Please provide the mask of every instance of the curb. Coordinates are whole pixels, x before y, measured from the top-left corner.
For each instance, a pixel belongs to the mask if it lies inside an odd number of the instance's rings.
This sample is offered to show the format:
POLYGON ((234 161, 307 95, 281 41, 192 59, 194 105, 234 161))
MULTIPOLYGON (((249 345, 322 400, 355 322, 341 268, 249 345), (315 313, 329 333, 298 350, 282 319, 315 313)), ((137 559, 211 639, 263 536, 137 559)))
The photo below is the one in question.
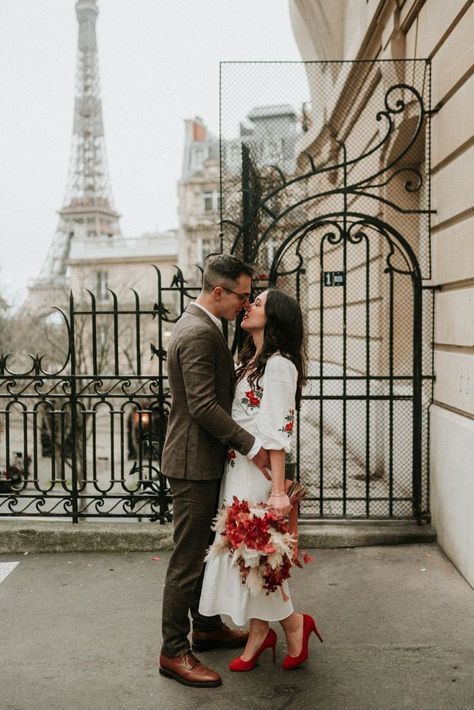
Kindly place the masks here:
POLYGON ((431 543, 436 542, 436 532, 429 524, 420 525, 410 522, 375 522, 371 523, 350 521, 337 523, 325 521, 317 524, 309 524, 301 523, 299 529, 299 547, 320 548, 350 548, 355 547, 431 543))
POLYGON ((171 525, 162 525, 150 523, 122 523, 82 522, 76 525, 69 522, 21 521, 0 522, 0 553, 33 552, 131 552, 140 551, 171 550, 173 546, 171 525))
MULTIPOLYGON (((156 523, 90 522, 81 522, 77 524, 60 521, 22 521, 17 519, 0 522, 0 553, 55 552, 131 552, 169 550, 173 549, 172 528, 171 524, 160 525, 156 523)), ((432 543, 436 541, 436 533, 432 527, 426 524, 419 526, 411 522, 329 522, 325 521, 316 523, 300 523, 299 544, 300 548, 342 548, 368 546, 432 543)))

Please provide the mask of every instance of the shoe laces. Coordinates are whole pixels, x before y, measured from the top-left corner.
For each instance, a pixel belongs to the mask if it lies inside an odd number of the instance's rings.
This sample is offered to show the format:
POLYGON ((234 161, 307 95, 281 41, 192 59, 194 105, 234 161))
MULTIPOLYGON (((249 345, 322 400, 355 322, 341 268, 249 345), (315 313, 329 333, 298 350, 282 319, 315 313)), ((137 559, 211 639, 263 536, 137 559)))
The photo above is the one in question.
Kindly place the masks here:
POLYGON ((187 660, 191 668, 192 668, 197 664, 199 663, 199 659, 195 656, 191 650, 189 650, 181 656, 187 660))

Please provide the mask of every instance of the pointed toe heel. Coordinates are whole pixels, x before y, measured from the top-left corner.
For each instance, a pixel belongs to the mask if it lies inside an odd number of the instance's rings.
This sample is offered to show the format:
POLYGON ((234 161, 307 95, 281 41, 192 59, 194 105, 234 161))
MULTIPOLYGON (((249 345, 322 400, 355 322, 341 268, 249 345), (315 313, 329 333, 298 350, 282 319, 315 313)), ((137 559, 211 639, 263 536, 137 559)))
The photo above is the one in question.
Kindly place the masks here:
POLYGON ((286 670, 291 670, 299 666, 307 660, 308 656, 308 647, 310 634, 314 632, 320 641, 323 642, 323 639, 319 631, 313 618, 309 615, 303 614, 303 635, 302 648, 300 654, 297 656, 286 655, 282 663, 282 668, 286 670))
POLYGON ((229 671, 240 672, 246 672, 251 670, 256 666, 258 658, 267 647, 272 649, 273 662, 275 662, 276 652, 276 646, 277 636, 273 629, 270 628, 263 642, 255 654, 250 660, 246 661, 239 657, 232 660, 228 665, 229 671))

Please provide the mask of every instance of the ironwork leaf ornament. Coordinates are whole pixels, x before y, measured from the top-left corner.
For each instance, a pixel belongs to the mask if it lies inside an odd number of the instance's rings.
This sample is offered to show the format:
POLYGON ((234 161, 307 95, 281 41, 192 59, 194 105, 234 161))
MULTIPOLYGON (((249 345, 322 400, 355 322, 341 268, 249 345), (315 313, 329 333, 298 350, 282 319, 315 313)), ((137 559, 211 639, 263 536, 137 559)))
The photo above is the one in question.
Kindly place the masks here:
POLYGON ((176 273, 173 275, 170 286, 172 289, 173 287, 182 288, 186 283, 183 273, 179 267, 175 265, 176 273))
POLYGON ((412 274, 412 270, 407 259, 405 255, 402 251, 394 242, 390 237, 387 237, 387 242, 389 246, 390 251, 386 258, 386 263, 387 265, 384 270, 384 273, 388 273, 392 272, 395 273, 411 275, 412 274), (406 269, 402 269, 394 263, 396 256, 401 256, 406 264, 406 269))
POLYGON ((37 353, 34 355, 30 353, 29 356, 30 357, 32 362, 32 366, 31 371, 33 371, 37 375, 44 372, 42 368, 42 362, 45 356, 41 356, 37 353))
POLYGON ((151 358, 152 360, 155 355, 165 361, 167 357, 167 351, 163 348, 158 348, 152 343, 150 343, 150 347, 151 355, 150 360, 151 358))

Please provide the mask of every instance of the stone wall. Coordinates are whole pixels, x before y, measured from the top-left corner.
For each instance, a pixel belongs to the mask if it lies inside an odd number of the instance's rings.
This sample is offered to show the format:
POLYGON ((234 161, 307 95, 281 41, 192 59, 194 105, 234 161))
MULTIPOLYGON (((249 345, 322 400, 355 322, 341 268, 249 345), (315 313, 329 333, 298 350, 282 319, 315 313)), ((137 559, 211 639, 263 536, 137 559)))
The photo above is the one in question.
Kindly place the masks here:
POLYGON ((434 401, 431 407, 430 459, 431 463, 431 504, 433 520, 440 544, 470 583, 474 584, 474 187, 474 74, 474 5, 472 0, 369 0, 365 3, 354 0, 290 0, 290 11, 295 36, 304 60, 424 58, 432 61, 432 108, 436 110, 432 120, 432 207, 437 211, 432 220, 431 285, 437 287, 435 301, 434 361, 435 371, 434 401))

